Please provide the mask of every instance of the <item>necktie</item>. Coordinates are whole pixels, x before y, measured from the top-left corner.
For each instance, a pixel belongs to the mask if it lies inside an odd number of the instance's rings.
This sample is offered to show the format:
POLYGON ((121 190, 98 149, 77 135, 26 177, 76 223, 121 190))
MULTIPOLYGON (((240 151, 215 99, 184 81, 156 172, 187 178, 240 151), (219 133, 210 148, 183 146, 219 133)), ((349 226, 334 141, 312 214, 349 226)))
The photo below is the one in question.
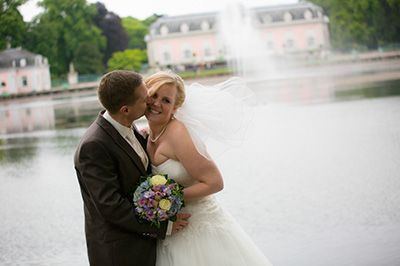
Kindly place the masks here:
POLYGON ((131 145, 135 151, 139 156, 146 170, 147 170, 148 162, 148 158, 143 148, 139 142, 134 134, 132 127, 131 126, 129 133, 126 137, 131 145))

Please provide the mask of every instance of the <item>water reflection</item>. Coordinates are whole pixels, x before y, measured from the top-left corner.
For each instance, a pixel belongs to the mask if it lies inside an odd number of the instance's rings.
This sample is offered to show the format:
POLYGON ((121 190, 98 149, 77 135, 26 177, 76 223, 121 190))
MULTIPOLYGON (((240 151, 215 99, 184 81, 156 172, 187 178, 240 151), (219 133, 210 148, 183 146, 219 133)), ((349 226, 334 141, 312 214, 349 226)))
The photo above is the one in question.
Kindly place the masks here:
POLYGON ((374 98, 391 96, 400 95, 400 78, 399 80, 385 81, 379 82, 375 82, 371 84, 367 84, 362 87, 354 89, 339 90, 335 91, 335 98, 340 99, 346 100, 351 99, 374 98))
MULTIPOLYGON (((399 134, 400 96, 360 101, 315 105, 309 103, 350 100, 368 97, 398 94, 400 81, 394 77, 398 68, 393 67, 386 73, 371 72, 369 68, 360 74, 328 76, 322 69, 316 75, 270 80, 263 84, 251 81, 262 104, 257 106, 255 136, 238 150, 231 151, 217 161, 226 178, 226 189, 219 197, 275 265, 397 265, 400 260, 399 188, 400 184, 398 179, 400 142, 399 134), (250 199, 257 208, 257 215, 248 212, 248 208, 232 191, 240 191, 240 199, 250 199), (246 154, 242 164, 251 166, 251 170, 235 163, 239 154, 246 154), (282 106, 268 105, 272 102, 297 103, 282 106), (243 186, 243 177, 257 186, 243 186)), ((89 124, 93 122, 101 108, 94 92, 55 97, 34 98, 0 103, 0 192, 2 203, 0 210, 0 265, 88 265, 85 248, 82 202, 73 166, 72 158, 78 142, 89 124)))

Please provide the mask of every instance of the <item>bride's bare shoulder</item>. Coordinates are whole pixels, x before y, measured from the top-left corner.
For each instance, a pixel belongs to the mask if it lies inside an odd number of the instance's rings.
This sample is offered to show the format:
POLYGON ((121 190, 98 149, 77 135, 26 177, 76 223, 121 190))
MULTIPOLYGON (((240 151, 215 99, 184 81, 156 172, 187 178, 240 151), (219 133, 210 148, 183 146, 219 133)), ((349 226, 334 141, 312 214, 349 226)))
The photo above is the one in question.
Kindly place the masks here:
POLYGON ((190 138, 189 132, 188 131, 185 125, 180 121, 176 119, 174 119, 170 121, 170 130, 171 134, 175 140, 180 140, 182 141, 183 139, 190 138))

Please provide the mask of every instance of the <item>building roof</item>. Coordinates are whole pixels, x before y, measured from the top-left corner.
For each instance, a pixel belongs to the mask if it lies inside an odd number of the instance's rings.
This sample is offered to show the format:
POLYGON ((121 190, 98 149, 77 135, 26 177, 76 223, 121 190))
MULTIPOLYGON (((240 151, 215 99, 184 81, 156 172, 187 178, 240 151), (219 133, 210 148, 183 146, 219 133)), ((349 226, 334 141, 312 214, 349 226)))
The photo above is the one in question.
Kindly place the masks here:
MULTIPOLYGON (((308 11, 309 19, 323 18, 324 13, 322 8, 306 1, 300 1, 299 3, 287 5, 266 6, 253 8, 246 10, 242 7, 239 6, 242 12, 246 12, 252 14, 252 16, 259 25, 277 22, 284 22, 287 16, 290 15, 289 20, 294 21, 308 19, 305 17, 308 11)), ((217 23, 219 12, 209 12, 207 13, 200 13, 177 16, 164 16, 155 21, 150 27, 150 35, 162 35, 163 28, 167 29, 168 33, 177 33, 182 32, 182 28, 186 28, 187 31, 197 31, 203 29, 202 25, 204 22, 208 23, 208 29, 214 29, 217 23), (190 27, 182 27, 183 23, 190 27)))
POLYGON ((0 51, 0 68, 18 67, 22 67, 21 64, 21 59, 26 59, 25 64, 26 66, 35 64, 35 58, 38 56, 42 57, 41 55, 25 50, 20 47, 16 48, 8 49, 0 51))

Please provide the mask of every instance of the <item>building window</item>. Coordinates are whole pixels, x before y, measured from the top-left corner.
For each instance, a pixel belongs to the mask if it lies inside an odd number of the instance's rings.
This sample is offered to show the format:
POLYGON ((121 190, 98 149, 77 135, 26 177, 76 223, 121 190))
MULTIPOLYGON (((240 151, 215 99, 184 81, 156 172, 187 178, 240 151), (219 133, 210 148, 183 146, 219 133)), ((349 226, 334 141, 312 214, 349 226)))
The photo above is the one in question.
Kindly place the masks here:
POLYGON ((169 30, 167 26, 166 25, 162 25, 164 26, 161 26, 160 31, 161 35, 165 36, 166 35, 169 33, 169 30))
POLYGON ((284 21, 287 22, 291 22, 293 19, 293 17, 291 13, 289 12, 285 12, 284 15, 284 21))
POLYGON ((311 29, 306 31, 306 46, 308 49, 312 49, 316 47, 316 41, 315 34, 314 30, 311 29))
POLYGON ((265 41, 267 50, 271 51, 275 49, 274 40, 273 35, 271 34, 266 34, 265 37, 265 41))
POLYGON ((286 50, 294 50, 295 48, 295 40, 293 32, 286 32, 286 36, 285 45, 286 50))
POLYGON ((204 31, 206 31, 210 29, 210 25, 208 21, 203 21, 201 24, 201 29, 204 31))
POLYGON ((20 67, 25 67, 27 62, 25 58, 22 58, 20 61, 20 67))
POLYGON ((192 58, 192 54, 190 50, 184 50, 184 59, 188 60, 192 58))
POLYGON ((25 87, 29 84, 28 83, 27 76, 22 76, 22 86, 25 87))
POLYGON ((171 59, 170 53, 166 51, 163 53, 163 59, 165 62, 169 62, 171 59))
POLYGON ((273 17, 272 19, 271 15, 267 14, 268 15, 263 16, 262 20, 264 24, 268 24, 273 22, 273 17))
POLYGON ((193 54, 190 43, 183 43, 182 48, 183 60, 187 62, 191 60, 192 60, 193 56, 193 54))
POLYGON ((189 25, 187 23, 183 23, 180 27, 180 31, 183 33, 185 33, 189 32, 189 25))
POLYGON ((307 37, 307 47, 309 48, 313 48, 315 45, 315 41, 313 37, 307 37))
POLYGON ((204 40, 203 43, 203 51, 204 59, 207 60, 214 60, 213 49, 212 42, 209 40, 204 40))
POLYGON ((171 52, 170 47, 170 46, 166 44, 167 45, 163 45, 162 52, 162 61, 164 65, 170 64, 172 60, 171 52))
POLYGON ((305 20, 311 20, 313 16, 312 12, 308 9, 304 12, 303 16, 304 15, 305 20))

